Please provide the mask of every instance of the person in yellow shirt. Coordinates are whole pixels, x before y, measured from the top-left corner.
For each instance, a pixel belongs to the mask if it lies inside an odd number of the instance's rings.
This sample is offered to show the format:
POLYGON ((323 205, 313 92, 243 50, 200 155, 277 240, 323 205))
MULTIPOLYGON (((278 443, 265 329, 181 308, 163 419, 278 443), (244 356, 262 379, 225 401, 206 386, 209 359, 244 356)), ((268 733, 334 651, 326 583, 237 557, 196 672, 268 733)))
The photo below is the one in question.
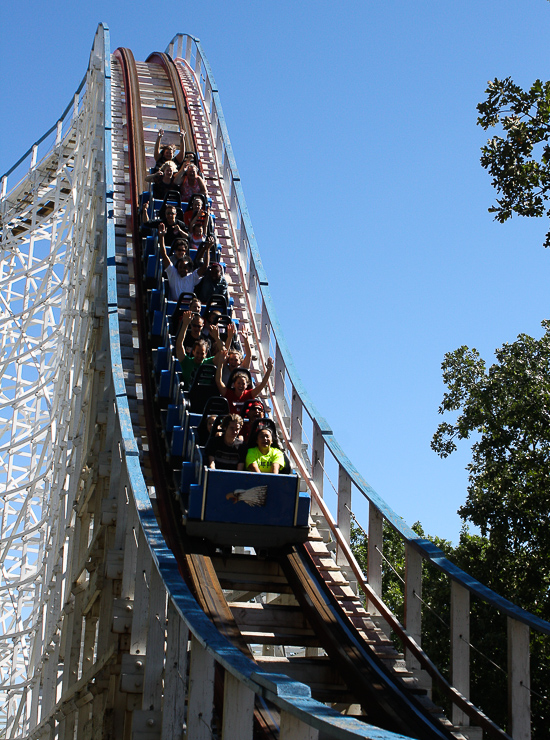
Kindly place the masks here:
POLYGON ((246 455, 245 470, 252 472, 273 473, 278 474, 284 466, 285 462, 283 452, 276 447, 272 446, 273 441, 271 429, 267 428, 259 428, 255 434, 256 440, 251 440, 251 444, 246 455))

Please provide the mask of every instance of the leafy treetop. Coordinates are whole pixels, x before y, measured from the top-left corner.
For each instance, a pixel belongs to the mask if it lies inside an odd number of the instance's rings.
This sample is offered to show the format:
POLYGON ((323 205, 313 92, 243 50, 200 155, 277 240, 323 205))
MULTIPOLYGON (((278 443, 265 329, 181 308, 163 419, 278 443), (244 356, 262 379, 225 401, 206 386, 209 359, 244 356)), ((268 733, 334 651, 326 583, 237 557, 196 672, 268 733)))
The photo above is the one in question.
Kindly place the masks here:
POLYGON ((483 535, 489 536, 494 554, 506 552, 522 560, 539 583, 550 578, 550 528, 547 521, 550 508, 550 321, 543 321, 544 333, 539 341, 523 333, 511 344, 506 343, 495 352, 497 362, 487 369, 478 352, 465 346, 446 354, 442 365, 444 381, 448 389, 439 410, 440 414, 457 413, 456 420, 441 422, 432 440, 432 448, 443 458, 455 451, 457 440, 476 437, 472 447, 472 459, 467 468, 469 475, 467 502, 458 510, 461 516, 479 526, 483 535))
MULTIPOLYGON (((486 91, 487 99, 476 107, 480 114, 476 122, 486 130, 500 125, 505 137, 493 136, 482 149, 481 165, 492 175, 492 183, 500 196, 489 210, 495 214, 495 219, 502 223, 510 218, 514 213, 524 216, 550 216, 550 209, 546 205, 550 188, 550 82, 535 81, 529 90, 525 91, 513 82, 511 78, 489 82, 486 91)), ((550 246, 550 230, 546 236, 544 247, 550 246)))

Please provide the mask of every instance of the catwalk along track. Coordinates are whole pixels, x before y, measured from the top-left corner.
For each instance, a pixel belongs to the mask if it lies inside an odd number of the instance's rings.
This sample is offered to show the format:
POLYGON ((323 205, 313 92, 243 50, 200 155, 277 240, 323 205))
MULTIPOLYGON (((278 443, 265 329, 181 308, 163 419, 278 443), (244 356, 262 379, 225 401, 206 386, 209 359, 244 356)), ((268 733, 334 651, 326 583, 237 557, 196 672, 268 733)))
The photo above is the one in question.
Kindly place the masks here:
POLYGON ((32 233, 63 208, 64 219, 71 211, 70 198, 48 195, 46 181, 73 194, 72 229, 66 257, 73 288, 54 310, 60 327, 72 322, 54 374, 68 379, 46 456, 51 478, 50 502, 43 501, 42 533, 34 566, 40 574, 35 611, 26 623, 30 654, 19 670, 27 679, 6 684, 4 708, 5 737, 186 739, 313 738, 529 738, 529 629, 548 635, 550 626, 485 588, 450 563, 431 543, 418 537, 361 478, 310 401, 295 372, 276 319, 225 124, 216 85, 198 40, 178 34, 164 53, 156 52, 140 63, 123 47, 110 54, 108 28, 99 26, 87 76, 50 149, 11 190, 3 177, 2 237, 5 250, 13 240, 32 242, 32 233), (159 129, 174 143, 185 132, 185 150, 194 155, 208 189, 215 242, 212 254, 222 265, 232 299, 230 322, 250 331, 252 351, 251 375, 258 383, 269 354, 274 356, 274 370, 263 395, 291 464, 290 476, 259 474, 254 486, 292 497, 293 520, 278 528, 270 521, 219 522, 211 505, 216 479, 224 498, 251 485, 252 472, 232 473, 225 479, 205 469, 197 429, 200 418, 191 393, 181 387, 168 326, 174 308, 163 280, 157 232, 143 236, 142 210, 159 129), (509 735, 476 708, 469 699, 469 593, 487 601, 509 619, 509 735), (422 563, 440 569, 451 580, 451 683, 421 649, 422 563), (384 521, 402 536, 406 553, 405 626, 401 625, 384 604, 381 578, 384 521), (349 546, 352 493, 369 499, 368 574, 362 573, 349 546), (450 709, 449 717, 431 700, 434 685, 450 709), (324 495, 330 485, 336 494, 334 515, 324 495), (66 470, 60 473, 59 450, 64 450, 66 470))

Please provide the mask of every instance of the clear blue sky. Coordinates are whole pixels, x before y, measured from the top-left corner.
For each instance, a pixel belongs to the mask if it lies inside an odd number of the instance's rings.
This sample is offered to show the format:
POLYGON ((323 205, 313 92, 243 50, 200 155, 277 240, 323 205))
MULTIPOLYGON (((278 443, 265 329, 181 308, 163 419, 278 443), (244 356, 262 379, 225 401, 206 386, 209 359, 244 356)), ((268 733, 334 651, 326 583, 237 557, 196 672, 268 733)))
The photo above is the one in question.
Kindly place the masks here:
MULTIPOLYGON (((164 48, 177 31, 200 37, 217 81, 244 190, 281 324, 296 365, 316 405, 330 423, 340 443, 367 480, 409 524, 420 519, 427 532, 457 541, 460 524, 456 511, 466 496, 468 447, 443 462, 430 449, 430 439, 440 419, 436 411, 443 395, 440 366, 444 353, 463 344, 476 347, 488 361, 496 347, 524 332, 540 337, 540 321, 547 317, 548 252, 542 247, 547 221, 518 220, 499 226, 486 211, 494 197, 488 176, 479 166, 479 148, 488 136, 476 125, 476 109, 489 79, 511 76, 521 85, 549 77, 548 48, 550 5, 546 0, 411 3, 405 0, 330 2, 214 0, 197 3, 94 2, 89 4, 60 1, 46 7, 34 0, 10 5, 10 22, 1 28, 2 69, 0 89, 3 110, 0 155, 1 174, 58 118, 84 74, 96 26, 101 20, 110 26, 112 47, 129 46, 138 60, 164 48)), ((353 506, 364 519, 365 508, 357 500, 353 506)))

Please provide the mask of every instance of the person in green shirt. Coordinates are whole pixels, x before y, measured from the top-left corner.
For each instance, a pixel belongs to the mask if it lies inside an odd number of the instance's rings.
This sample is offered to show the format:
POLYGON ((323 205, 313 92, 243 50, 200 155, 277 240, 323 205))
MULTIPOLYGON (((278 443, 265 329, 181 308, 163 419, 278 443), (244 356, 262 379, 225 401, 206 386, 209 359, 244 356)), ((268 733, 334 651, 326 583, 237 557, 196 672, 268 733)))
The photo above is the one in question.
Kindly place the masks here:
POLYGON ((196 371, 199 366, 203 364, 213 364, 215 359, 215 354, 224 347, 220 341, 217 326, 214 326, 211 334, 215 341, 213 348, 214 352, 208 357, 208 345, 206 341, 201 339, 196 340, 193 345, 191 355, 186 355, 184 344, 184 340, 187 329, 192 319, 193 315, 190 311, 184 313, 176 341, 176 356, 180 364, 181 370, 181 376, 186 391, 190 388, 196 371))

